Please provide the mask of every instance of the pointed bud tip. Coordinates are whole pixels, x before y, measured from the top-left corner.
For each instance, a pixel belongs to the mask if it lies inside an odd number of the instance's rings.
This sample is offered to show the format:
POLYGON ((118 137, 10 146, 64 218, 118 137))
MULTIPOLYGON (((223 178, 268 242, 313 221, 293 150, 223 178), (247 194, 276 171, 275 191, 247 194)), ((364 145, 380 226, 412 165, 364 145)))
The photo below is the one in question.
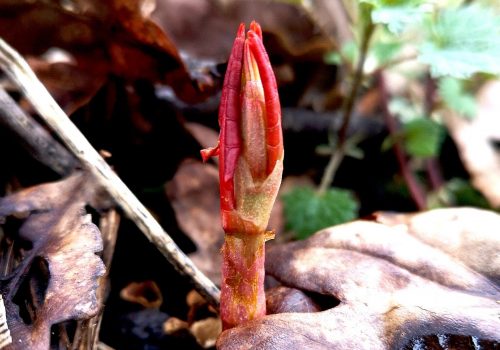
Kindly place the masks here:
POLYGON ((260 25, 254 20, 253 20, 250 25, 250 31, 253 31, 261 40, 262 38, 262 30, 260 25))
POLYGON ((237 37, 243 37, 244 39, 245 33, 245 29, 246 31, 245 25, 244 23, 240 23, 237 33, 237 37))

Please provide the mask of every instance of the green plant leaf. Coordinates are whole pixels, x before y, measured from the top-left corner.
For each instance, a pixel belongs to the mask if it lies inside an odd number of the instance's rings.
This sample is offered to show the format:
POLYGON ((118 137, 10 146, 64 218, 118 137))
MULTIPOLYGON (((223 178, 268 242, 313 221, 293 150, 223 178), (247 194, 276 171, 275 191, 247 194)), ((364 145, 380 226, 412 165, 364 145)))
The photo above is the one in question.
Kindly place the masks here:
POLYGON ((436 18, 429 19, 423 27, 426 31, 426 38, 420 47, 419 60, 423 63, 430 65, 432 76, 438 76, 448 75, 458 78, 466 78, 475 73, 484 72, 482 73, 496 74, 500 73, 500 19, 493 11, 477 5, 470 5, 463 7, 446 9, 437 14, 436 18))
POLYGON ((387 29, 394 34, 399 34, 405 30, 410 25, 415 24, 421 21, 425 13, 429 11, 429 7, 421 6, 425 1, 423 0, 363 0, 362 2, 370 4, 374 7, 371 15, 373 23, 387 25, 387 29))
POLYGON ((327 52, 324 56, 324 62, 327 64, 340 64, 346 61, 354 65, 359 57, 359 47, 355 41, 348 41, 341 46, 340 52, 334 51, 327 52))
POLYGON ((436 156, 439 152, 440 147, 444 136, 444 130, 442 126, 431 120, 426 118, 418 118, 403 124, 403 137, 406 151, 412 156, 421 157, 429 157, 436 156))
POLYGON ((471 118, 475 116, 477 107, 475 99, 472 95, 468 93, 464 90, 463 81, 449 77, 444 77, 439 80, 438 89, 440 95, 443 101, 447 107, 453 110, 466 117, 471 118))
POLYGON ((408 26, 419 23, 423 19, 423 15, 428 11, 425 7, 399 6, 394 7, 384 7, 377 9, 372 12, 372 19, 374 23, 383 24, 387 25, 387 28, 391 33, 398 34, 402 33, 408 26))
POLYGON ((359 205, 352 192, 347 190, 336 188, 332 188, 320 195, 313 189, 309 187, 298 187, 283 196, 286 226, 295 233, 297 238, 303 239, 324 228, 346 222, 356 218, 359 205))
POLYGON ((454 178, 449 181, 441 188, 438 191, 431 193, 428 199, 428 204, 429 208, 437 208, 451 206, 470 206, 487 209, 491 209, 491 207, 483 195, 477 190, 471 186, 470 182, 459 178, 454 178))
POLYGON ((377 60, 378 64, 384 64, 392 59, 398 54, 402 47, 402 43, 398 42, 383 42, 377 41, 372 44, 371 51, 373 55, 377 60))

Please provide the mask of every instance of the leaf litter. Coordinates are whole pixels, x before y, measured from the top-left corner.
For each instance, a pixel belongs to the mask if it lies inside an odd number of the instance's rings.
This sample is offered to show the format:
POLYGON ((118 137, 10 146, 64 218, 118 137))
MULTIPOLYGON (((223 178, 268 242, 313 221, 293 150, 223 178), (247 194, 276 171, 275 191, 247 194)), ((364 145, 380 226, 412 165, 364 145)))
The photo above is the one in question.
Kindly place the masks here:
MULTIPOLYGON (((262 349, 401 349, 424 336, 450 334, 474 337, 497 342, 486 342, 492 349, 500 340, 500 284, 500 266, 498 254, 500 250, 500 238, 495 230, 500 224, 500 215, 474 208, 436 210, 414 215, 379 213, 375 215, 377 222, 357 221, 323 230, 306 240, 270 247, 266 259, 266 272, 287 287, 299 290, 310 295, 320 295, 331 299, 330 305, 319 312, 299 313, 288 307, 287 313, 275 314, 222 333, 217 344, 219 349, 257 348, 262 349)), ((305 311, 301 302, 297 311, 305 311)))
POLYGON ((13 339, 10 349, 23 349, 44 350, 49 348, 51 336, 51 326, 70 320, 87 319, 97 314, 101 307, 97 294, 100 278, 105 272, 104 264, 96 254, 102 250, 102 240, 98 227, 92 223, 90 215, 85 214, 85 206, 92 201, 93 193, 86 174, 79 173, 58 182, 39 185, 21 191, 0 199, 0 222, 4 223, 4 232, 17 242, 30 242, 21 254, 22 259, 13 270, 0 280, 0 289, 5 301, 8 323, 13 339), (15 218, 23 221, 18 231, 9 229, 9 222, 15 218))

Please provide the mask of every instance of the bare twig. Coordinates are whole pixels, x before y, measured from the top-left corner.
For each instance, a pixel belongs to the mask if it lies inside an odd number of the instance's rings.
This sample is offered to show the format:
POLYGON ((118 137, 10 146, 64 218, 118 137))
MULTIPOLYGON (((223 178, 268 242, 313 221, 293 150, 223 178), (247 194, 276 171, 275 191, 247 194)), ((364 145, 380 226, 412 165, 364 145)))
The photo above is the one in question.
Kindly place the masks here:
POLYGON ((196 289, 206 298, 208 302, 217 307, 219 304, 220 292, 213 282, 205 276, 179 248, 145 207, 114 172, 62 110, 36 76, 27 63, 19 54, 4 41, 0 39, 0 66, 10 78, 17 83, 25 95, 43 119, 77 158, 96 178, 98 182, 122 208, 129 218, 134 221, 146 236, 179 272, 190 277, 196 289))
POLYGON ((46 130, 30 116, 27 115, 7 93, 4 89, 0 87, 0 123, 4 124, 17 134, 18 137, 22 140, 25 147, 37 160, 46 165, 54 171, 61 175, 67 175, 75 168, 78 163, 71 153, 70 153, 51 136, 47 130, 46 130))
MULTIPOLYGON (((410 192, 411 196, 419 210, 426 210, 426 203, 425 192, 415 177, 408 165, 404 149, 400 141, 396 139, 394 143, 393 147, 401 172, 410 192)), ((382 107, 383 112, 389 133, 394 137, 397 133, 397 127, 395 119, 389 109, 388 95, 384 77, 381 71, 377 76, 382 107)))
POLYGON ((362 35, 359 61, 358 61, 351 88, 349 95, 344 101, 342 108, 343 114, 342 124, 338 133, 338 140, 336 149, 333 151, 322 178, 320 185, 318 189, 318 193, 324 193, 331 185, 338 167, 340 164, 345 154, 346 138, 349 125, 357 95, 362 82, 364 66, 368 50, 370 40, 375 27, 371 22, 364 27, 362 35))

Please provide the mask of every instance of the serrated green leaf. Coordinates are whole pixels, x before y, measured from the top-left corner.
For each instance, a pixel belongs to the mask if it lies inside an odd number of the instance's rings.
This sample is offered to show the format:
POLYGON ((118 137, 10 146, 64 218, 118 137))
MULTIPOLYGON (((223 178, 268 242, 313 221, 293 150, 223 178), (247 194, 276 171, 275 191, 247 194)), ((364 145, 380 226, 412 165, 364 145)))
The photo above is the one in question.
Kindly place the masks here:
POLYGON ((458 78, 466 78, 475 73, 484 72, 482 73, 500 74, 500 24, 499 17, 492 11, 477 5, 468 6, 444 10, 430 20, 422 27, 426 29, 426 38, 420 48, 419 60, 423 63, 430 65, 432 76, 442 76, 446 75, 458 78))
POLYGON ((421 6, 426 1, 422 0, 363 0, 362 3, 367 3, 373 6, 371 16, 373 23, 386 25, 389 31, 395 34, 399 34, 405 30, 409 25, 419 23, 423 18, 423 14, 429 11, 429 7, 421 6))
POLYGON ((381 146, 381 152, 385 152, 392 148, 396 142, 398 138, 392 135, 388 135, 383 141, 382 145, 381 146))
POLYGON ((444 133, 442 126, 431 120, 426 118, 418 118, 403 124, 403 137, 406 151, 411 155, 417 157, 429 157, 436 156, 439 152, 440 147, 443 139, 444 133))
POLYGON ((356 42, 354 41, 347 41, 347 42, 343 44, 341 48, 341 52, 342 56, 352 63, 354 63, 358 60, 359 52, 359 48, 356 42))
POLYGON ((387 25, 387 28, 391 33, 398 34, 402 33, 408 26, 417 24, 422 21, 424 14, 429 10, 425 7, 418 6, 418 7, 403 5, 404 6, 384 7, 377 9, 372 12, 372 19, 374 23, 383 24, 387 25))
POLYGON ((477 190, 466 180, 456 178, 449 181, 446 186, 453 195, 454 197, 454 205, 459 206, 471 206, 488 209, 492 209, 485 197, 477 190))
POLYGON ((307 187, 298 187, 283 196, 284 204, 284 210, 287 228, 291 230, 296 234, 297 238, 303 239, 324 228, 346 222, 356 218, 359 205, 352 192, 344 189, 332 188, 320 195, 313 189, 307 187))
POLYGON ((329 51, 331 52, 328 52, 324 55, 323 60, 325 63, 326 64, 334 65, 338 65, 342 63, 342 58, 340 54, 338 52, 334 51, 329 51))
POLYGON ((412 6, 416 6, 425 1, 423 0, 361 0, 361 2, 367 3, 373 5, 375 9, 380 8, 387 7, 391 7, 412 6))
POLYGON ((324 56, 323 59, 326 64, 340 64, 344 61, 347 61, 352 64, 355 64, 358 58, 359 54, 359 49, 357 43, 354 41, 348 41, 341 46, 340 52, 334 51, 327 52, 324 56))
POLYGON ((441 97, 446 106, 451 109, 466 117, 471 118, 475 116, 477 107, 475 99, 472 95, 465 92, 462 81, 450 77, 440 78, 438 85, 438 90, 441 97))
POLYGON ((377 60, 378 64, 383 64, 389 61, 396 56, 396 54, 400 51, 402 47, 402 43, 398 42, 374 42, 371 48, 371 52, 377 60))
POLYGON ((430 194, 428 198, 428 204, 429 208, 437 208, 451 206, 470 206, 487 209, 492 209, 488 202, 481 193, 471 186, 470 182, 459 178, 453 178, 437 191, 430 194))

